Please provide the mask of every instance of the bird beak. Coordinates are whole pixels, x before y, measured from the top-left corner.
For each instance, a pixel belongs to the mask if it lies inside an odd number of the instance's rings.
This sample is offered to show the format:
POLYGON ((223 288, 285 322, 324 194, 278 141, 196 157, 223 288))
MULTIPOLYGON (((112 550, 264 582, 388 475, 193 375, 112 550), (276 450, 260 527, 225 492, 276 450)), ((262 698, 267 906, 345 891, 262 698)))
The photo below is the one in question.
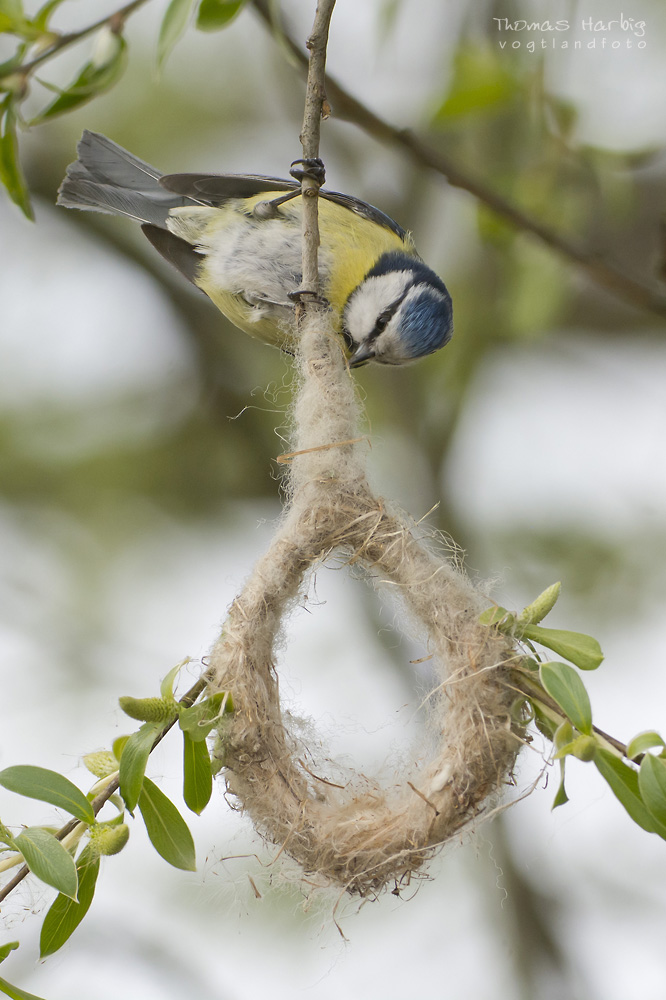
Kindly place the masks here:
POLYGON ((375 357, 375 352, 372 346, 360 344, 351 355, 349 359, 350 368, 354 368, 362 366, 375 357))

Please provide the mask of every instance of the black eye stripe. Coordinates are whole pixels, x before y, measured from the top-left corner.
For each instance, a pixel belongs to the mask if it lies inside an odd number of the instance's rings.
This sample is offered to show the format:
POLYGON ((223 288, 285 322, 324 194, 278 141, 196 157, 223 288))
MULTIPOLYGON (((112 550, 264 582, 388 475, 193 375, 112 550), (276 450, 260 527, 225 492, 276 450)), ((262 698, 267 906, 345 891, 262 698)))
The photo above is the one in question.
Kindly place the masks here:
POLYGON ((399 308, 412 286, 410 285, 402 294, 401 296, 379 314, 374 327, 368 336, 367 341, 369 343, 373 342, 384 330, 399 308))

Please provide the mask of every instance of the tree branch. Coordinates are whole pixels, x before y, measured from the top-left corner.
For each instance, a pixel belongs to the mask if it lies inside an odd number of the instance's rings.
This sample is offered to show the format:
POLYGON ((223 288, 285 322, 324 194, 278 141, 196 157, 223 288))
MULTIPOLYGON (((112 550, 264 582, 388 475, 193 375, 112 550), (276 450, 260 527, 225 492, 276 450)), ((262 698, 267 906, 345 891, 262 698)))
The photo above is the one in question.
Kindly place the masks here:
MULTIPOLYGON (((531 701, 539 703, 545 709, 554 714, 562 721, 567 717, 555 701, 550 697, 537 679, 525 670, 518 668, 514 668, 511 673, 512 680, 517 691, 524 695, 531 701)), ((639 764, 644 755, 640 754, 633 758, 629 758, 627 745, 593 724, 592 729, 594 733, 607 743, 613 749, 632 764, 639 764)))
MULTIPOLYGON (((115 776, 109 783, 95 798, 91 804, 96 817, 104 805, 119 788, 119 776, 115 776)), ((193 685, 179 701, 180 706, 190 707, 202 693, 206 687, 206 680, 202 677, 193 685)), ((0 902, 4 901, 10 894, 30 872, 28 865, 23 865, 16 874, 0 891, 0 902)), ((55 835, 56 839, 61 842, 80 825, 81 821, 75 818, 69 821, 60 828, 55 835)), ((178 719, 177 715, 172 721, 165 725, 156 737, 150 752, 152 752, 175 724, 178 719)))
POLYGON ((58 35, 55 40, 34 59, 15 68, 11 73, 27 77, 37 67, 61 51, 73 45, 106 26, 110 27, 115 33, 120 33, 127 18, 150 0, 133 0, 123 7, 76 32, 58 35))
MULTIPOLYGON (((666 295, 657 288, 645 284, 589 250, 575 240, 552 229, 500 195, 479 178, 474 176, 420 139, 409 129, 400 129, 373 112, 347 91, 329 75, 325 75, 325 85, 337 118, 353 123, 379 141, 402 148, 415 162, 444 176, 452 186, 465 190, 513 226, 535 236, 565 259, 581 268, 594 282, 606 288, 616 296, 645 310, 666 318, 666 295)), ((307 65, 307 58, 298 44, 282 24, 276 26, 272 14, 273 7, 269 0, 251 0, 254 7, 273 33, 279 36, 288 50, 303 68, 307 65)))
MULTIPOLYGON (((300 139, 305 160, 317 159, 319 155, 321 121, 327 106, 325 90, 325 73, 326 53, 330 21, 336 0, 318 0, 312 31, 306 43, 310 52, 303 123, 300 139)), ((319 238, 318 215, 318 196, 320 184, 306 174, 301 181, 302 213, 302 288, 317 295, 319 291, 318 258, 319 238)))

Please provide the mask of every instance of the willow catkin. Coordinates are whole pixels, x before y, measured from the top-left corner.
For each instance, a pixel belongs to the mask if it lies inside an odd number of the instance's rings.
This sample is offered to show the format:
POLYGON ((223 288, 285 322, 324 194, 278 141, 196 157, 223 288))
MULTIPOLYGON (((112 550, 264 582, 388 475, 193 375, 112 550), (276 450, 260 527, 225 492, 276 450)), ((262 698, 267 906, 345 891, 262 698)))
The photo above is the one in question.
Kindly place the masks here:
POLYGON ((289 471, 289 497, 284 515, 270 546, 230 608, 223 632, 210 653, 209 674, 211 691, 230 690, 236 711, 224 735, 224 778, 229 792, 263 835, 282 847, 309 875, 362 895, 377 891, 419 869, 433 852, 478 815, 487 797, 500 789, 512 767, 521 742, 510 712, 515 696, 506 682, 507 666, 515 654, 510 641, 477 621, 486 602, 459 568, 415 537, 412 523, 372 493, 365 475, 363 446, 357 442, 359 409, 354 386, 338 344, 319 313, 304 327, 299 354, 300 382, 294 409, 295 453, 289 471), (281 710, 273 653, 283 622, 300 594, 307 574, 334 553, 363 566, 379 588, 387 584, 399 590, 407 613, 427 636, 439 682, 430 700, 431 757, 388 786, 361 774, 350 773, 343 785, 326 779, 326 762, 319 762, 316 775, 304 762, 312 757, 281 710))

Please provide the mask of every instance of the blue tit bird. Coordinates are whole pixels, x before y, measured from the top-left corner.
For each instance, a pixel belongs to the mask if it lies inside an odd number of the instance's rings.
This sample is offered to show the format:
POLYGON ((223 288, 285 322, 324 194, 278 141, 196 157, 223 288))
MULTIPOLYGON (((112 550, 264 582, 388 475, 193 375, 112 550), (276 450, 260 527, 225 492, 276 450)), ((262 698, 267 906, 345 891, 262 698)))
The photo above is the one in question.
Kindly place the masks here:
MULTIPOLYGON (((208 296, 233 325, 261 341, 290 350, 294 338, 293 297, 301 285, 301 202, 299 181, 254 175, 163 174, 99 133, 84 131, 78 147, 78 158, 69 168, 58 193, 58 205, 127 216, 140 222, 142 230, 159 253, 208 296)), ((443 348, 452 335, 452 303, 445 284, 419 257, 409 234, 380 210, 358 199, 322 188, 319 193, 320 252, 319 263, 321 291, 331 306, 336 331, 344 338, 351 368, 372 361, 396 366, 443 348)))

